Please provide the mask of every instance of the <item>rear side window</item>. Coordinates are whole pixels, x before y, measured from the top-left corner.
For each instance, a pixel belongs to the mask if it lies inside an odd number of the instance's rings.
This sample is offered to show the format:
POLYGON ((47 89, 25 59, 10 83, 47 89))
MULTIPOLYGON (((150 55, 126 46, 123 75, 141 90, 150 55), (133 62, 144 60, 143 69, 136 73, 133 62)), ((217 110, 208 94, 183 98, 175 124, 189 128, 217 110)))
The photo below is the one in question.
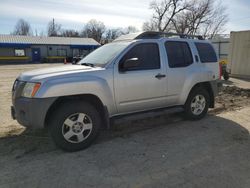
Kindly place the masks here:
POLYGON ((217 57, 215 52, 212 46, 210 45, 212 44, 204 43, 195 43, 197 49, 200 57, 201 62, 204 63, 217 62, 217 57))
POLYGON ((167 41, 165 44, 165 46, 168 58, 169 67, 172 68, 184 67, 188 66, 193 63, 193 59, 191 51, 189 47, 188 43, 184 42, 174 41, 167 41))
POLYGON ((129 51, 122 59, 121 62, 128 60, 126 59, 134 58, 138 58, 139 62, 139 65, 131 70, 145 70, 154 69, 158 69, 160 68, 160 64, 159 49, 158 44, 154 43, 142 43, 144 44, 139 44, 135 46, 131 49, 129 51))

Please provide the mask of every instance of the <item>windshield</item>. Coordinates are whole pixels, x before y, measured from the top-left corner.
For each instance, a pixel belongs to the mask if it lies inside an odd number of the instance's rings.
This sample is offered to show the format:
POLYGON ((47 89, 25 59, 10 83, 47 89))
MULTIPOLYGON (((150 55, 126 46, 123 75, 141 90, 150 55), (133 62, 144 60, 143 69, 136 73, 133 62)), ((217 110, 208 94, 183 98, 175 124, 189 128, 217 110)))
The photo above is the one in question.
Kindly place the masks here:
POLYGON ((99 66, 103 67, 112 60, 130 44, 129 42, 124 42, 122 43, 113 43, 107 44, 97 49, 88 55, 79 62, 77 63, 80 64, 91 64, 95 66, 99 66))

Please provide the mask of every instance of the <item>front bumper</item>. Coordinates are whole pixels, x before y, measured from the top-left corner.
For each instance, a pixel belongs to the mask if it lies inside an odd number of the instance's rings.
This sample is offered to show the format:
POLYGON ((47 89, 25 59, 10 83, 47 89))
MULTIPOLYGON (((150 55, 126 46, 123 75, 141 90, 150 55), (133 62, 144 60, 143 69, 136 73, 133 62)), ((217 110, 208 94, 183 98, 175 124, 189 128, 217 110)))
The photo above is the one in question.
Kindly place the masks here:
POLYGON ((35 128, 44 128, 46 115, 49 109, 54 102, 55 102, 56 98, 31 98, 19 97, 13 101, 13 105, 11 108, 11 112, 12 118, 17 120, 20 124, 26 127, 35 128))

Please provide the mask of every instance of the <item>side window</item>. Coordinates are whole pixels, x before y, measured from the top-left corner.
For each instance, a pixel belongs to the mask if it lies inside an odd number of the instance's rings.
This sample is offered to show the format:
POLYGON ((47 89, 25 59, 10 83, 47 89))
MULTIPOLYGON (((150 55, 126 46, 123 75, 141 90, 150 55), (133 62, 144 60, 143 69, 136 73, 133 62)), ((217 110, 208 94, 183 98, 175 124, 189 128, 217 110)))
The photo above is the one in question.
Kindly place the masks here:
POLYGON ((202 63, 217 62, 217 57, 215 52, 212 46, 210 45, 212 44, 204 43, 195 43, 197 49, 200 57, 200 59, 202 63))
POLYGON ((127 52, 127 54, 121 59, 120 64, 120 65, 127 60, 133 58, 137 58, 139 62, 137 67, 131 68, 128 70, 143 70, 158 69, 160 68, 160 64, 159 49, 158 44, 154 43, 142 43, 144 44, 139 44, 135 46, 127 52))
POLYGON ((167 41, 165 44, 165 46, 168 58, 169 67, 172 68, 184 67, 188 66, 193 63, 193 59, 191 51, 189 46, 188 43, 184 42, 174 41, 167 41))

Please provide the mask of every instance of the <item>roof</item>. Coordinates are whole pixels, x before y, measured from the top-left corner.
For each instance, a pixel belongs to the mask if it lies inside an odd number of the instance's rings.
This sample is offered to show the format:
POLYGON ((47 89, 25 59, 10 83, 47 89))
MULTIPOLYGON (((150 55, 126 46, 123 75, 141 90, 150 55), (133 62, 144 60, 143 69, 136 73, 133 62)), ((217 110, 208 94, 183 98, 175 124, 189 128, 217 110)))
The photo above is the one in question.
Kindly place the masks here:
POLYGON ((133 40, 137 38, 137 37, 143 33, 144 32, 135 32, 137 33, 133 33, 122 35, 116 39, 115 38, 114 42, 128 40, 133 40))
POLYGON ((229 33, 239 33, 246 32, 250 32, 250 30, 242 30, 240 31, 232 31, 229 33))
POLYGON ((91 38, 80 38, 62 37, 49 37, 31 36, 27 36, 9 35, 0 35, 0 43, 5 44, 33 44, 52 45, 88 45, 95 46, 100 45, 98 42, 91 38))

